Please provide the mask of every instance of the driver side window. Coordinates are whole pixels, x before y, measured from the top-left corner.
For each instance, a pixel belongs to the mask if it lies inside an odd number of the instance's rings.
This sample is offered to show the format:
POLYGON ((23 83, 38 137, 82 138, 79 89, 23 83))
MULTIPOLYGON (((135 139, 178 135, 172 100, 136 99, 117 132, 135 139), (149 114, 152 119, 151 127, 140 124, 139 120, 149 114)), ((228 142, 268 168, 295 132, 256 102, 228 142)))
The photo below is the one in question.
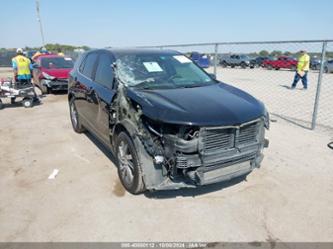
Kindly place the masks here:
POLYGON ((99 83, 100 84, 109 88, 112 88, 114 76, 113 73, 112 65, 112 61, 111 57, 107 54, 105 53, 103 53, 99 55, 98 63, 95 76, 95 82, 99 83))

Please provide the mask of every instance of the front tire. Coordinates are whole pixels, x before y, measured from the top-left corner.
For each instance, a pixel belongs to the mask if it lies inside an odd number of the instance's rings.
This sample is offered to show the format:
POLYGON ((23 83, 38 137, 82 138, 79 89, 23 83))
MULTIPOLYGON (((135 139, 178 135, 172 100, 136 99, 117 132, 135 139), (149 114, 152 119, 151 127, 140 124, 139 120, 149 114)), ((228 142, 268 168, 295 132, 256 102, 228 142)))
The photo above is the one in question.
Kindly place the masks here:
POLYGON ((116 145, 116 151, 118 163, 118 175, 122 184, 127 191, 133 194, 138 194, 144 192, 146 189, 144 185, 143 180, 141 165, 142 164, 139 157, 136 149, 132 140, 126 132, 122 132, 117 136, 116 145))
POLYGON ((41 88, 40 88, 42 92, 42 94, 49 94, 50 92, 50 88, 48 88, 44 82, 44 80, 41 80, 40 84, 41 88))
POLYGON ((22 101, 22 105, 26 108, 32 108, 33 104, 33 99, 31 98, 24 98, 22 101))
POLYGON ((75 103, 75 99, 73 98, 71 98, 69 102, 70 114, 71 121, 73 129, 76 133, 81 133, 85 132, 85 128, 82 125, 79 116, 75 103))
POLYGON ((221 65, 224 69, 225 68, 229 65, 225 62, 227 61, 222 61, 221 65))
POLYGON ((325 74, 326 73, 330 73, 329 72, 327 65, 324 69, 325 74))
POLYGON ((240 62, 242 63, 240 64, 241 68, 245 69, 247 66, 248 65, 244 62, 240 62))

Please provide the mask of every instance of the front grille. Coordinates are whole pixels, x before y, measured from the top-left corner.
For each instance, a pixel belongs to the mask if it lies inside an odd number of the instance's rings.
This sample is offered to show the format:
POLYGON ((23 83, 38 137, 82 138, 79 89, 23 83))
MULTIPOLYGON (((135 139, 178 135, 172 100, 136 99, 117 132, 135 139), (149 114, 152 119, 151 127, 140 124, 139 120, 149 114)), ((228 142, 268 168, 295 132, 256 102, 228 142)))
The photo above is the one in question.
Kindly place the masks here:
POLYGON ((223 149, 227 149, 233 147, 234 143, 234 129, 222 129, 216 128, 218 129, 212 129, 206 130, 202 139, 203 144, 204 146, 204 150, 207 151, 217 148, 223 149))
POLYGON ((213 162, 204 162, 204 167, 205 165, 206 170, 213 170, 222 166, 225 167, 227 167, 231 165, 247 161, 252 160, 254 157, 255 159, 255 153, 251 152, 253 153, 247 153, 243 155, 242 154, 234 156, 235 157, 225 157, 227 158, 222 157, 221 159, 212 161, 213 162))
POLYGON ((260 128, 262 125, 262 121, 255 121, 250 123, 239 126, 225 127, 209 127, 200 129, 201 140, 199 144, 200 149, 202 154, 210 154, 234 149, 239 148, 253 144, 258 142, 260 128))
POLYGON ((240 146, 253 143, 258 142, 259 123, 260 122, 255 122, 257 123, 252 123, 239 128, 239 134, 240 135, 236 136, 236 145, 240 145, 240 146))

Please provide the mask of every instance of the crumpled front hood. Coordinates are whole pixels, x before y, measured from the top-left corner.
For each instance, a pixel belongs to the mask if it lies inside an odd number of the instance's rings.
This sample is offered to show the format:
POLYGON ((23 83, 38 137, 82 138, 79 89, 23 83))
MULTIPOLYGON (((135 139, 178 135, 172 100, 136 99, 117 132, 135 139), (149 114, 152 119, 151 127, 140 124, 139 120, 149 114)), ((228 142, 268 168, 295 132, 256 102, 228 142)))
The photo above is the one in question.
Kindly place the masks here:
POLYGON ((202 87, 172 89, 150 90, 141 90, 133 88, 128 88, 127 94, 129 98, 138 103, 141 107, 144 115, 152 119, 167 123, 195 125, 202 126, 237 125, 263 116, 265 112, 265 108, 263 104, 250 95, 239 89, 223 83, 220 83, 202 87))

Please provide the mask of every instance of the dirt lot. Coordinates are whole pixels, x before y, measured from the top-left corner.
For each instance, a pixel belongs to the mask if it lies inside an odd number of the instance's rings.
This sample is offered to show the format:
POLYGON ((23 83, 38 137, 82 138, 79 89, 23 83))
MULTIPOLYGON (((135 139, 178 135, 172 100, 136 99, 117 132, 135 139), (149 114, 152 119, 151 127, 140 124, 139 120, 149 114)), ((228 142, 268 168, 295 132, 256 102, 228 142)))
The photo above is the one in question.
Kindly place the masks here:
MULTIPOLYGON (((170 191, 134 196, 126 193, 121 186, 110 154, 90 135, 78 135, 73 132, 70 123, 66 95, 52 94, 42 99, 42 104, 31 109, 25 109, 20 106, 8 107, 0 111, 0 221, 0 241, 247 241, 333 241, 333 151, 327 148, 327 144, 333 137, 331 132, 311 131, 277 118, 267 135, 270 140, 270 146, 265 152, 265 158, 260 169, 254 171, 245 181, 214 185, 195 190, 170 191), (54 169, 59 169, 59 173, 54 180, 47 179, 54 169)), ((245 71, 239 71, 239 79, 245 71)), ((300 90, 294 94, 304 94, 300 90)))

